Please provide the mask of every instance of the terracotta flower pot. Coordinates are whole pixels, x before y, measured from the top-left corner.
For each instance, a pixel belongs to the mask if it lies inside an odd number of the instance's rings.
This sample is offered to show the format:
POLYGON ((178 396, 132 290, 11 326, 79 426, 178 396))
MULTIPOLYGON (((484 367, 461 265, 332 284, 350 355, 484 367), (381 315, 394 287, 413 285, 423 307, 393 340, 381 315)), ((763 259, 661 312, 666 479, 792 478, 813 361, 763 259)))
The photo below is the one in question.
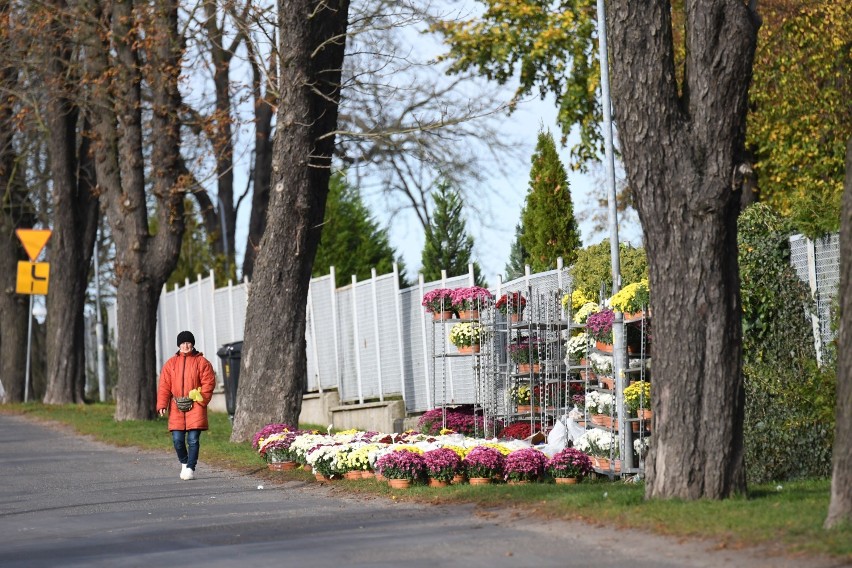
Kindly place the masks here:
POLYGON ((528 374, 531 372, 535 374, 540 373, 540 364, 538 363, 533 364, 527 363, 518 363, 518 373, 523 374, 528 374))
POLYGON ((440 312, 433 312, 433 320, 440 321, 452 319, 453 315, 453 311, 444 311, 440 312))
POLYGON ((469 478, 469 481, 470 485, 481 485, 490 484, 492 480, 490 479, 492 478, 483 478, 471 477, 473 478, 469 478))
POLYGON ((297 464, 292 461, 284 461, 282 462, 270 462, 267 464, 269 470, 278 471, 282 471, 295 469, 297 464))
POLYGON ((596 341, 595 347, 598 351, 606 353, 613 353, 613 344, 609 343, 605 343, 600 341, 596 341))
POLYGON ((429 481, 429 487, 445 487, 449 486, 449 482, 438 480, 439 479, 430 478, 429 481))
POLYGON ((578 478, 574 477, 557 477, 555 478, 554 479, 556 484, 576 484, 579 482, 578 478))
POLYGON ((348 480, 361 480, 362 476, 360 471, 349 471, 344 474, 344 477, 348 480))
POLYGON ((479 310, 461 310, 459 313, 459 319, 464 320, 479 320, 479 310))
POLYGON ((457 348, 459 354, 471 354, 480 352, 480 344, 475 344, 470 346, 461 346, 457 348))
POLYGON ((364 479, 373 479, 375 476, 374 472, 367 470, 362 470, 364 471, 360 471, 361 478, 364 479))
POLYGON ((388 479, 388 485, 393 489, 405 489, 409 488, 411 484, 410 480, 406 479, 388 479))
POLYGON ((467 480, 466 476, 463 474, 457 474, 453 477, 452 482, 452 484, 462 484, 466 482, 467 480))

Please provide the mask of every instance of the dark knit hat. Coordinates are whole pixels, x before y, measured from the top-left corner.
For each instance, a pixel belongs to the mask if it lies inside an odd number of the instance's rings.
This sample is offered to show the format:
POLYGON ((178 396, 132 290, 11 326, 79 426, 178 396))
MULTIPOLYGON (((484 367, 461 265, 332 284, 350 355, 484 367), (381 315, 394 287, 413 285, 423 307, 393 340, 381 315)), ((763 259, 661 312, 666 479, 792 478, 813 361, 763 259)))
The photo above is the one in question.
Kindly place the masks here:
POLYGON ((177 337, 177 345, 179 348, 181 344, 187 342, 191 343, 194 347, 195 343, 195 339, 193 334, 189 331, 181 331, 177 337))

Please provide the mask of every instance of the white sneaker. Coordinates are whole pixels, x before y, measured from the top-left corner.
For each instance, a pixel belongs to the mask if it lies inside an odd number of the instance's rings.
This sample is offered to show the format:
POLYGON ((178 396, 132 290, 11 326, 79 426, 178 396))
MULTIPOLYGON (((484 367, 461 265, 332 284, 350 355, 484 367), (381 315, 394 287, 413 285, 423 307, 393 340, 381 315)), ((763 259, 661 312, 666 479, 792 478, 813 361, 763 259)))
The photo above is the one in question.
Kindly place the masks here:
POLYGON ((182 464, 182 468, 180 474, 180 479, 184 480, 188 480, 193 479, 193 470, 189 469, 186 464, 182 464))

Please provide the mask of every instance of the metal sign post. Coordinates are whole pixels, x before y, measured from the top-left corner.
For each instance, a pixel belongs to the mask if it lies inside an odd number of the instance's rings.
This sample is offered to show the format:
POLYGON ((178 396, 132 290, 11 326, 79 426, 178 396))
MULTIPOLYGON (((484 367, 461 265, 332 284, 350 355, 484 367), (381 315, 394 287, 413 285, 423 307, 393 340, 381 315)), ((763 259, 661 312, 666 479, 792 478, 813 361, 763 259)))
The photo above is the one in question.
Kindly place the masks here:
POLYGON ((33 296, 37 294, 44 295, 48 294, 49 270, 49 263, 40 263, 36 261, 51 235, 51 230, 45 229, 17 229, 16 234, 29 257, 31 262, 21 261, 18 264, 16 288, 17 293, 29 295, 27 345, 25 371, 24 402, 28 402, 29 393, 31 362, 33 304, 33 296))

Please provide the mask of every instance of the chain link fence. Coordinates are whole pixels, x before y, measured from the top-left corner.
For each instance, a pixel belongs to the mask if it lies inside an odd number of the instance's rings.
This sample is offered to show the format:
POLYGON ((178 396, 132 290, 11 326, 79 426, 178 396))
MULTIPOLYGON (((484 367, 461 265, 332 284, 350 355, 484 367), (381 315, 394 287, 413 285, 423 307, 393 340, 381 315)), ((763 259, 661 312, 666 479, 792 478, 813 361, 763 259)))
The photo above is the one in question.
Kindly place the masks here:
POLYGON ((791 256, 790 261, 797 274, 810 288, 815 307, 815 313, 811 314, 815 344, 818 361, 822 361, 823 347, 834 339, 834 333, 831 327, 831 307, 836 296, 840 278, 840 266, 839 234, 836 233, 817 240, 812 240, 800 235, 790 237, 791 256))

